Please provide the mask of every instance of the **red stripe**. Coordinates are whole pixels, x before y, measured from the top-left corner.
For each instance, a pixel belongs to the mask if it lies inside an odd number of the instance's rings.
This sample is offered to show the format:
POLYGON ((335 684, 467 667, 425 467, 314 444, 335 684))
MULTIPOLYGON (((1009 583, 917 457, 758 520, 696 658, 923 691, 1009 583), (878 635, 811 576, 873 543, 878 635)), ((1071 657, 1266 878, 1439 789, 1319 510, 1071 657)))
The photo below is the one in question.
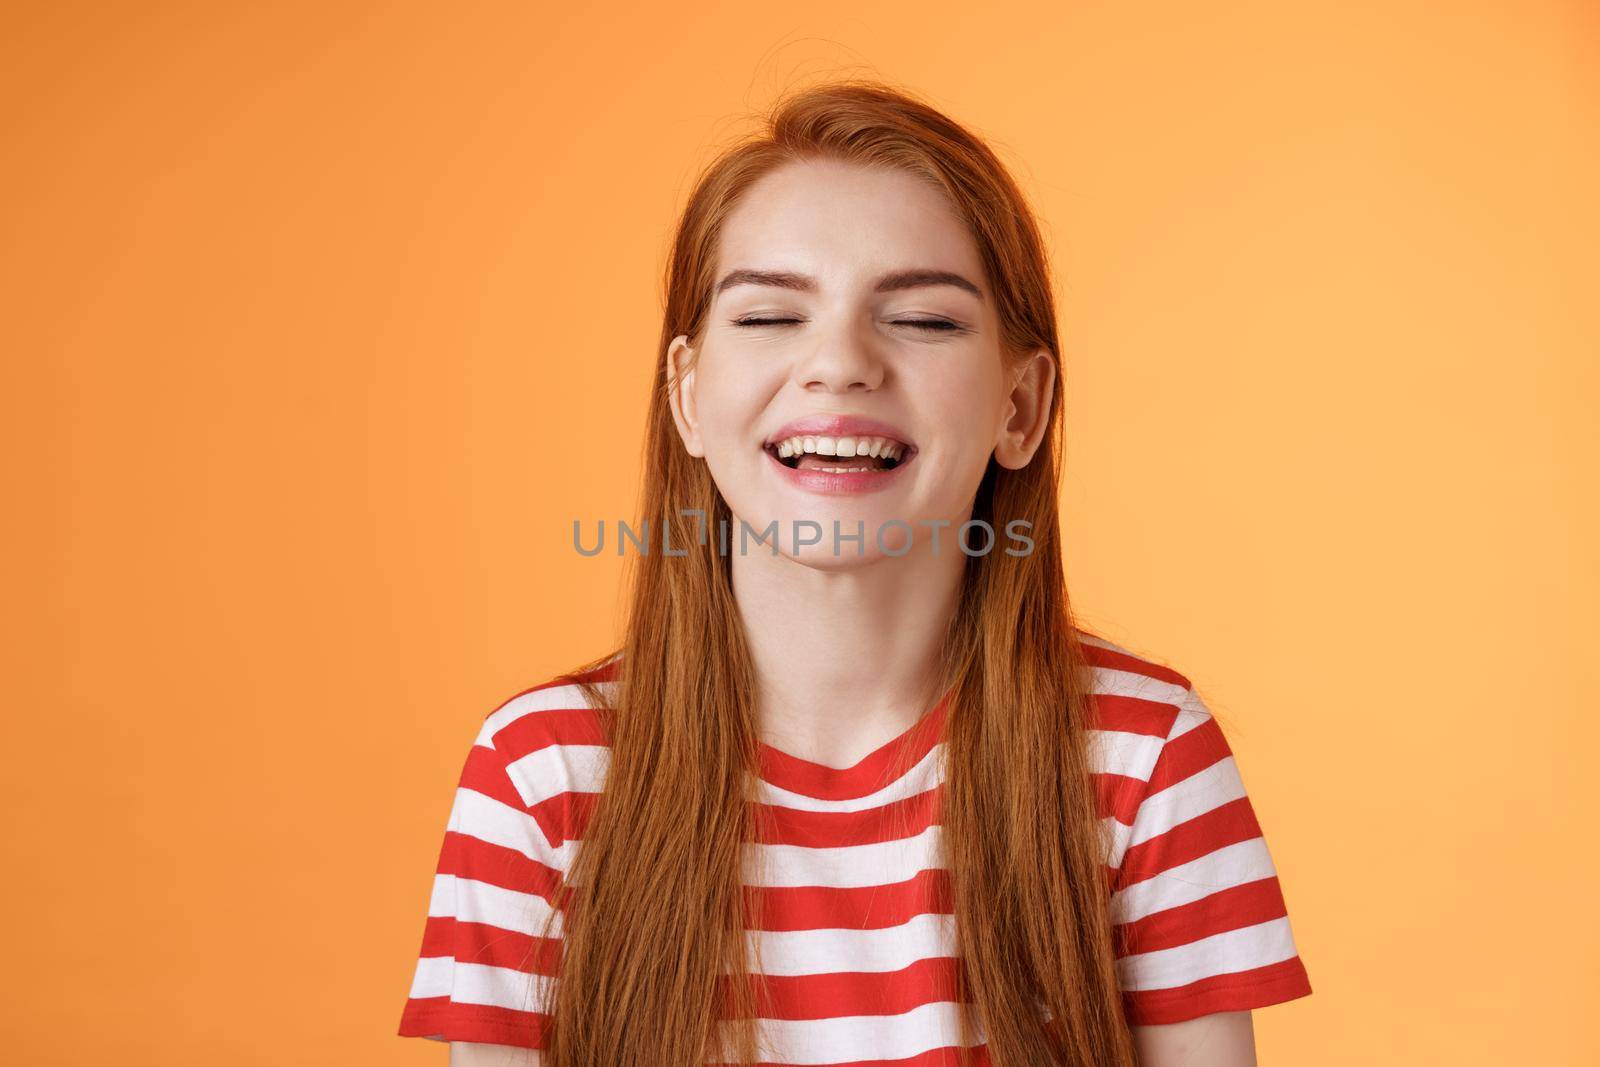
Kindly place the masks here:
POLYGON ((526 811, 522 800, 508 776, 502 755, 497 750, 484 746, 475 744, 469 749, 458 783, 462 787, 470 789, 521 811, 526 811))
POLYGON ((1204 723, 1165 743, 1152 771, 1148 792, 1153 794, 1210 767, 1232 754, 1216 719, 1208 718, 1204 723))
POLYGON ((1128 848, 1121 863, 1118 887, 1136 884, 1181 864, 1198 859, 1229 845, 1262 837, 1262 833, 1248 798, 1239 797, 1180 824, 1161 834, 1128 848))
POLYGON ((948 692, 908 730, 878 748, 849 768, 833 768, 793 756, 764 742, 758 742, 760 774, 763 779, 784 789, 818 799, 835 800, 855 799, 872 794, 895 781, 894 771, 908 769, 926 756, 940 738, 952 693, 948 692))
POLYGON ((562 943, 559 937, 543 939, 485 924, 460 921, 448 916, 430 916, 426 922, 421 957, 449 957, 456 962, 498 967, 529 974, 557 975, 562 958, 562 943))
POLYGON ((1124 825, 1131 826, 1145 795, 1147 783, 1137 778, 1104 772, 1093 772, 1092 782, 1096 797, 1097 817, 1104 818, 1111 815, 1124 825))
POLYGON ((569 840, 581 840, 587 830, 600 794, 585 792, 567 791, 548 798, 536 804, 530 809, 543 828, 547 839, 553 847, 558 847, 569 840))
POLYGON ((1096 667, 1119 670, 1157 680, 1188 689, 1190 685, 1189 679, 1173 669, 1130 654, 1081 643, 1081 648, 1087 662, 1096 667))
POLYGON ((943 787, 936 786, 909 798, 854 812, 810 811, 766 804, 754 804, 754 841, 764 844, 789 845, 817 848, 838 848, 912 838, 939 822, 942 809, 943 787))
POLYGON ((1119 947, 1118 956, 1161 950, 1193 942, 1199 939, 1285 917, 1287 912, 1277 876, 1270 877, 1219 890, 1201 899, 1151 914, 1131 923, 1121 924, 1114 928, 1119 947))
POLYGON ((528 809, 509 776, 500 750, 474 744, 470 750, 459 781, 460 786, 489 797, 519 812, 533 818, 544 837, 556 846, 564 839, 560 828, 569 825, 562 810, 547 810, 542 804, 528 809))
MULTIPOLYGON (((758 1017, 769 1019, 794 1020, 823 1020, 843 1017, 897 1015, 928 1004, 958 1001, 960 965, 953 957, 933 957, 892 972, 849 972, 786 976, 747 976, 747 981, 755 991, 758 1017)), ((724 1019, 730 1016, 727 982, 723 983, 724 1019)))
POLYGON ((432 1037, 446 1040, 510 1045, 527 1048, 541 1048, 547 1024, 546 1015, 486 1005, 475 1005, 453 1002, 447 997, 407 999, 398 1031, 401 1037, 432 1037))
POLYGON ((1284 961, 1236 973, 1213 976, 1181 987, 1124 993, 1124 1011, 1133 1025, 1159 1025, 1185 1021, 1212 1013, 1257 1009, 1308 995, 1312 990, 1302 961, 1297 956, 1284 961))
POLYGON ((928 869, 901 883, 849 888, 812 886, 792 887, 772 887, 744 886, 745 917, 749 930, 792 931, 834 928, 881 929, 900 925, 921 914, 953 914, 952 890, 946 869, 928 869))
MULTIPOLYGON (((553 745, 592 746, 606 746, 608 742, 601 713, 596 709, 578 706, 571 708, 559 708, 531 710, 501 727, 494 735, 495 746, 505 753, 508 763, 553 745)), ((579 694, 574 694, 574 701, 582 699, 579 694)))
POLYGON ((549 901, 554 900, 562 879, 562 873, 513 849, 484 841, 467 834, 446 830, 437 869, 438 873, 452 875, 519 892, 535 894, 549 901))
MULTIPOLYGON (((845 888, 817 886, 783 887, 743 886, 750 929, 784 931, 831 928, 874 929, 899 925, 921 914, 952 914, 953 906, 947 870, 932 867, 901 883, 845 888)), ((561 873, 512 849, 448 830, 437 872, 479 881, 506 889, 535 894, 560 908, 561 873)))
POLYGON ((1090 695, 1090 728, 1164 738, 1169 734, 1178 714, 1177 706, 1170 703, 1116 694, 1094 693, 1090 695))
POLYGON ((576 681, 610 682, 620 679, 621 651, 619 650, 610 655, 606 660, 587 671, 579 670, 560 677, 558 681, 565 683, 576 681))

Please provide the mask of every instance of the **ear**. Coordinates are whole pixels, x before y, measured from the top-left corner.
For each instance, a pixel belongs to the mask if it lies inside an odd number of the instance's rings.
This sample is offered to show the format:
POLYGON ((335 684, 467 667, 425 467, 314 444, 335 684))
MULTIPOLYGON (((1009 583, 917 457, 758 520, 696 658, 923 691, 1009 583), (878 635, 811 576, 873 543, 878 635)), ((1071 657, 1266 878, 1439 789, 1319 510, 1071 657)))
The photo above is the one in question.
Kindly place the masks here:
POLYGON ((1007 379, 1011 387, 1007 397, 1006 411, 994 451, 995 460, 1007 469, 1020 469, 1026 465, 1041 445, 1048 427, 1048 419, 1056 381, 1055 362, 1047 348, 1040 348, 1019 368, 1006 367, 1007 379))
POLYGON ((694 394, 695 386, 695 350, 689 346, 687 335, 678 335, 669 345, 666 357, 667 380, 666 387, 673 417, 679 433, 689 454, 695 457, 704 457, 704 450, 700 437, 694 394))

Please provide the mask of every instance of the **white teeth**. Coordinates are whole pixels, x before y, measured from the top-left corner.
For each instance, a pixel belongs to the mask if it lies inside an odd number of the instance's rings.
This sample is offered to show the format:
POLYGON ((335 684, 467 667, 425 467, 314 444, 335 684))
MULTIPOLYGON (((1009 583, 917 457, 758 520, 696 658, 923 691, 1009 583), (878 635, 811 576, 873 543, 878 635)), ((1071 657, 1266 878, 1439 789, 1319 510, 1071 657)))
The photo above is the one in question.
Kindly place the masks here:
MULTIPOLYGON (((855 437, 795 436, 776 443, 777 454, 781 459, 807 454, 845 457, 869 456, 897 461, 902 460, 906 446, 883 437, 855 437)), ((817 469, 835 473, 876 469, 869 467, 826 467, 817 469)))
POLYGON ((903 452, 904 447, 884 438, 836 438, 806 436, 789 438, 777 443, 781 455, 816 454, 822 455, 891 457, 898 458, 903 452))

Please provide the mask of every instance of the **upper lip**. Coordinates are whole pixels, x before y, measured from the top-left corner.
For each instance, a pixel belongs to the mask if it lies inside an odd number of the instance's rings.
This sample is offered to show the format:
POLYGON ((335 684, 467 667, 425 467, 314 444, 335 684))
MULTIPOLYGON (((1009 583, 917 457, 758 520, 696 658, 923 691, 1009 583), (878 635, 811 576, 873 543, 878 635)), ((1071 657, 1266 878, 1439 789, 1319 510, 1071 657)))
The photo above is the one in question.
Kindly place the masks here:
POLYGON ((904 432, 886 422, 858 416, 836 414, 807 416, 786 423, 766 439, 762 447, 772 446, 794 437, 883 437, 909 447, 915 447, 904 432))

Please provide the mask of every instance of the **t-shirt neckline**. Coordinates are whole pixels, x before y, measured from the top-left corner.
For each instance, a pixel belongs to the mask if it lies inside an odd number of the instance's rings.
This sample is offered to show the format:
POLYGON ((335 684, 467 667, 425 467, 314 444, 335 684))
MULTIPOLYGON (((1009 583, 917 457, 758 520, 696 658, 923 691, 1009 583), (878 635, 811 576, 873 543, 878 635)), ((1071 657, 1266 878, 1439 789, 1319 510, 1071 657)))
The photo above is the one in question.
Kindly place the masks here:
POLYGON ((848 800, 867 796, 892 784, 891 771, 897 769, 904 773, 923 759, 941 739, 952 689, 939 698, 911 727, 866 755, 850 767, 835 768, 795 756, 763 741, 758 741, 761 778, 771 784, 792 792, 823 800, 848 800))

